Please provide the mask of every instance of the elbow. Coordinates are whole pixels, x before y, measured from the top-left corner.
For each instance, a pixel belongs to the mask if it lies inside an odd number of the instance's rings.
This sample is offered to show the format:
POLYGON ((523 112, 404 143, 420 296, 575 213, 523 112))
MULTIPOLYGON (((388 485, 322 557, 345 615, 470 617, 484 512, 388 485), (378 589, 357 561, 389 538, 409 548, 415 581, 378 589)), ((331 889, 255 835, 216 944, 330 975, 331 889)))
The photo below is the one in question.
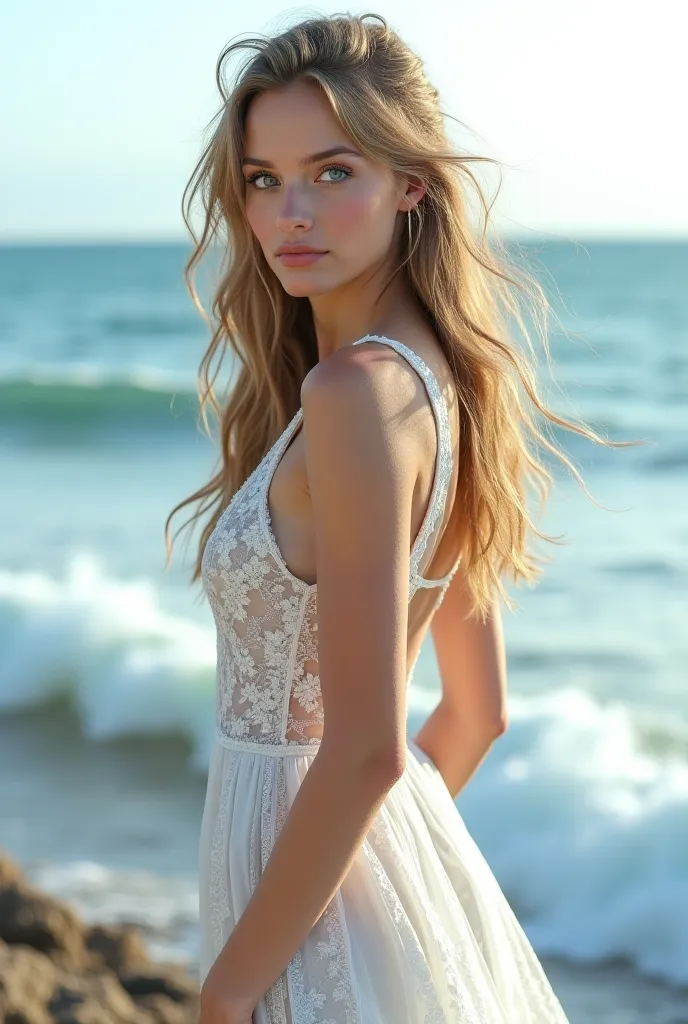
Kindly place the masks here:
POLYGON ((487 730, 490 741, 493 742, 496 740, 506 732, 508 725, 508 719, 506 711, 493 718, 491 718, 487 726, 487 730))
MULTIPOLYGON (((328 745, 328 751, 338 772, 344 772, 348 777, 363 780, 366 786, 380 793, 390 790, 402 776, 406 767, 406 743, 398 740, 390 740, 387 744, 378 739, 370 744, 360 743, 360 737, 359 742, 353 741, 328 745)), ((325 744, 323 740, 320 753, 324 753, 325 744)))
POLYGON ((392 788, 404 773, 406 765, 406 743, 391 741, 389 743, 376 745, 357 761, 360 770, 376 789, 387 791, 392 788))
POLYGON ((382 753, 380 757, 380 776, 383 781, 386 788, 391 788, 404 774, 406 767, 406 742, 393 745, 389 750, 382 753))

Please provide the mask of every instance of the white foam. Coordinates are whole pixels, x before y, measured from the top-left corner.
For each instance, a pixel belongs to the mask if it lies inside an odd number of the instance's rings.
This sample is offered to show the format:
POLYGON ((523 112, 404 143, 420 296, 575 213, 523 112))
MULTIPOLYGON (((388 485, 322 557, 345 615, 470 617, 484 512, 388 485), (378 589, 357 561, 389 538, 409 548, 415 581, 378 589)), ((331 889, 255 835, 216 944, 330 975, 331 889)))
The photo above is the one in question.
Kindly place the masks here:
POLYGON ((154 960, 176 961, 193 969, 198 959, 198 888, 196 878, 178 875, 157 876, 147 872, 128 869, 112 869, 91 861, 78 861, 63 863, 44 861, 30 866, 28 874, 34 885, 60 899, 67 901, 87 924, 136 924, 142 931, 148 952, 154 960))
POLYGON ((172 392, 176 391, 196 393, 196 381, 193 373, 183 370, 165 369, 152 365, 135 363, 115 366, 85 361, 74 361, 69 363, 38 361, 31 363, 24 363, 0 370, 0 384, 27 383, 40 386, 98 388, 109 387, 130 387, 145 391, 172 392))
POLYGON ((642 750, 632 718, 621 704, 602 706, 582 691, 566 690, 535 698, 512 697, 510 704, 511 727, 496 744, 475 779, 458 799, 460 810, 539 952, 590 962, 612 957, 628 957, 641 971, 679 982, 688 982, 688 766, 675 755, 662 758, 642 750))
MULTIPOLYGON (((688 764, 677 755, 662 755, 644 748, 632 709, 620 703, 602 704, 580 689, 553 690, 549 694, 526 697, 511 693, 509 727, 459 798, 459 809, 538 951, 587 961, 626 956, 643 972, 688 983, 688 764)), ((207 767, 213 728, 215 630, 164 611, 156 588, 149 580, 121 581, 109 577, 92 557, 78 556, 60 581, 41 573, 0 572, 0 712, 37 705, 60 692, 68 696, 79 713, 85 733, 94 740, 136 733, 180 733, 189 737, 194 751, 190 768, 203 772, 207 767)), ((436 677, 422 668, 430 663, 425 655, 410 696, 410 723, 417 726, 438 701, 436 677)))
POLYGON ((192 767, 200 771, 206 769, 210 746, 216 650, 214 630, 163 611, 155 586, 146 579, 123 582, 108 577, 93 556, 81 554, 73 558, 62 581, 52 579, 43 573, 14 573, 0 570, 0 713, 38 705, 58 695, 65 695, 77 709, 85 735, 95 740, 124 735, 174 733, 189 737, 193 748, 192 767))

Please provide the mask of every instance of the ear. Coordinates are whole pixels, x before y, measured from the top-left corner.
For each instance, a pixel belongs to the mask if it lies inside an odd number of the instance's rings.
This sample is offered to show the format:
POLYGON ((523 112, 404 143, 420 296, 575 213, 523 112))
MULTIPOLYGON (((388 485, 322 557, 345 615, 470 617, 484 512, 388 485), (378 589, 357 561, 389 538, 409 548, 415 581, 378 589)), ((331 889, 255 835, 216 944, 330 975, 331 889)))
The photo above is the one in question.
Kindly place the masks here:
POLYGON ((421 200, 426 191, 426 187, 420 178, 416 176, 410 176, 405 178, 402 187, 405 185, 404 195, 399 204, 399 209, 405 213, 416 207, 421 200))

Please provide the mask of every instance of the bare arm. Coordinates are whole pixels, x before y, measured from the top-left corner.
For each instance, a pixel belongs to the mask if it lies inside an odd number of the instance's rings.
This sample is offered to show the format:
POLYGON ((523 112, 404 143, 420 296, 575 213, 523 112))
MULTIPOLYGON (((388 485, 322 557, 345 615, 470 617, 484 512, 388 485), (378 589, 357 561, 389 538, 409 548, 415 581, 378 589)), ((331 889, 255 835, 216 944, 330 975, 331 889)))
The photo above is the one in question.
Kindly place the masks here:
POLYGON ((288 964, 340 886, 381 805, 405 768, 405 688, 408 594, 412 497, 416 477, 414 455, 395 423, 401 412, 401 400, 389 386, 385 373, 372 372, 370 357, 357 349, 334 354, 309 373, 302 392, 307 470, 314 512, 318 591, 319 660, 325 724, 321 745, 299 789, 251 899, 206 979, 210 1020, 219 1003, 247 1015, 288 964))
POLYGON ((474 773, 488 752, 493 742, 506 729, 506 664, 500 607, 495 601, 485 623, 469 616, 468 595, 463 574, 460 567, 433 619, 431 628, 442 684, 442 699, 414 739, 437 766, 451 794, 455 797, 474 773))

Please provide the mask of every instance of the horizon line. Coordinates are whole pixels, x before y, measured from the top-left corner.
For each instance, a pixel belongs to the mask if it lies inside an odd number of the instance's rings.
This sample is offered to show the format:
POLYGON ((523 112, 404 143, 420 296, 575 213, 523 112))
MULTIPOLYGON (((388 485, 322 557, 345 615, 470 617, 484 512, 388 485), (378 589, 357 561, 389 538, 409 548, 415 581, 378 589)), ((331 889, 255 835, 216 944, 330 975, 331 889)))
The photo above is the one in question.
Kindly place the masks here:
MULTIPOLYGON (((0 249, 23 248, 63 248, 160 246, 193 248, 194 243, 187 237, 174 235, 126 236, 83 236, 67 237, 14 236, 4 237, 0 236, 0 249)), ((639 244, 646 243, 688 243, 688 230, 682 233, 657 231, 653 232, 609 231, 601 232, 590 229, 576 233, 549 230, 518 232, 496 231, 497 236, 505 241, 541 243, 545 242, 582 244, 590 242, 639 244)))

